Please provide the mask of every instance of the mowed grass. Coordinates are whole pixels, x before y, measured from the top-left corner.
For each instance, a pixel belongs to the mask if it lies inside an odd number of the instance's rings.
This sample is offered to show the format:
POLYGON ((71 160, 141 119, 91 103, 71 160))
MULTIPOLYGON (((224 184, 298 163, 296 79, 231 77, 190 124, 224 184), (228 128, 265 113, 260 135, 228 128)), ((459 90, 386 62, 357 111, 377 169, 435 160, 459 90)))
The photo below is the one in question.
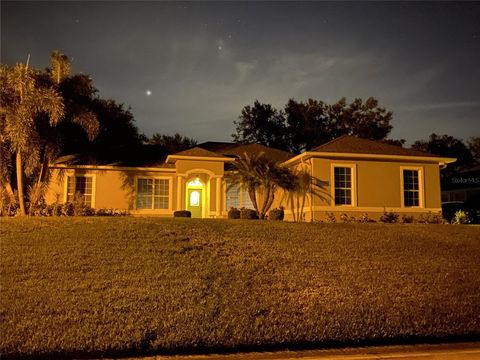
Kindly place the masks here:
POLYGON ((0 352, 5 356, 89 356, 246 349, 257 349, 288 346, 325 346, 344 343, 476 337, 480 335, 480 227, 441 225, 328 224, 302 224, 249 221, 137 218, 64 218, 0 219, 1 257, 1 307, 0 352))

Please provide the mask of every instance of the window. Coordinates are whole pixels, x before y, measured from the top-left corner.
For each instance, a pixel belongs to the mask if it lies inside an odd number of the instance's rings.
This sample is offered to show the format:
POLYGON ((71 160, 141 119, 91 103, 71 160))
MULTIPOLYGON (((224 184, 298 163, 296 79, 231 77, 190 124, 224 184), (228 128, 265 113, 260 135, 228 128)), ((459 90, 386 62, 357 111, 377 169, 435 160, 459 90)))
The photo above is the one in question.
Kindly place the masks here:
POLYGON ((200 192, 196 190, 195 190, 190 193, 190 206, 196 206, 196 207, 200 206, 200 192))
POLYGON ((226 201, 226 205, 227 209, 236 208, 240 208, 240 192, 239 185, 235 184, 228 184, 227 187, 226 201))
POLYGON ((419 171, 412 169, 403 169, 403 183, 404 205, 406 207, 417 207, 420 205, 419 194, 419 171))
POLYGON ((136 205, 137 209, 169 209, 169 180, 165 179, 141 178, 137 180, 137 192, 136 205))
POLYGON ((68 176, 67 181, 67 191, 66 202, 80 201, 87 206, 92 207, 93 185, 93 176, 68 176))
POLYGON ((254 207, 248 192, 244 187, 237 184, 227 184, 227 194, 226 198, 227 200, 226 204, 228 209, 232 208, 240 208, 245 207, 243 208, 253 209, 254 207))
POLYGON ((352 167, 340 167, 334 166, 334 199, 335 205, 353 205, 352 198, 352 167))
POLYGON ((254 209, 254 207, 249 194, 248 190, 243 187, 242 188, 241 195, 242 203, 242 207, 249 209, 254 209))

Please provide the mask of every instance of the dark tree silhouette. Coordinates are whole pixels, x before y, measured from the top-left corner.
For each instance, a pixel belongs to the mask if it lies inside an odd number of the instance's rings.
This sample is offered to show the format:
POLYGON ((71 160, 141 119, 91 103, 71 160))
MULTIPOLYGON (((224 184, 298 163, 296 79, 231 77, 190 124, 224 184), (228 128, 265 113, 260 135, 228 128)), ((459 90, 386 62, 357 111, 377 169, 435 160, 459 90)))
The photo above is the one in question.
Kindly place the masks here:
POLYGON ((248 105, 243 108, 238 120, 233 122, 236 126, 236 133, 232 135, 234 141, 242 143, 256 143, 284 150, 289 150, 288 138, 284 114, 278 111, 268 104, 262 104, 257 99, 252 107, 248 105))
POLYGON ((465 169, 470 167, 474 164, 474 160, 470 150, 463 141, 452 136, 448 135, 439 135, 432 133, 428 140, 418 140, 412 144, 412 148, 418 150, 428 152, 437 155, 448 157, 457 158, 457 161, 449 166, 448 169, 457 170, 465 169))
MULTIPOLYGON (((345 98, 331 105, 319 100, 310 99, 305 102, 290 99, 282 112, 267 104, 262 104, 255 100, 253 107, 245 106, 238 121, 234 122, 236 126, 236 134, 232 134, 236 142, 252 142, 287 150, 296 153, 311 149, 344 134, 351 135, 373 140, 385 140, 392 129, 390 123, 392 119, 392 113, 380 106, 375 98, 371 97, 364 101, 358 98, 348 105, 345 98)), ((395 143, 401 145, 401 140, 395 143)))
POLYGON ((468 142, 468 147, 476 164, 480 164, 480 136, 474 136, 476 137, 471 137, 468 142))
POLYGON ((171 154, 179 152, 195 146, 197 145, 197 141, 195 139, 180 135, 179 132, 173 135, 169 135, 156 133, 147 141, 148 144, 153 145, 161 146, 166 152, 166 153, 171 154))

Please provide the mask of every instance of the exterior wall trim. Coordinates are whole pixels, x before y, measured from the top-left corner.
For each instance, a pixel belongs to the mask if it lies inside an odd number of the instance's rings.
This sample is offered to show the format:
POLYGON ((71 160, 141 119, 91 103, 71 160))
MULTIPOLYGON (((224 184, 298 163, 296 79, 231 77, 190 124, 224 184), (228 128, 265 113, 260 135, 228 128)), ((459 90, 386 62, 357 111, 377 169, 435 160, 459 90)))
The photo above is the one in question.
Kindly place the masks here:
POLYGON ((231 162, 236 160, 234 158, 224 157, 209 157, 195 156, 175 155, 168 155, 166 160, 166 164, 167 163, 175 162, 175 160, 202 160, 207 161, 226 162, 231 162))
POLYGON ((91 208, 95 208, 96 202, 96 174, 76 174, 73 172, 68 172, 65 177, 64 182, 64 186, 63 203, 67 203, 68 193, 68 181, 69 177, 74 177, 79 176, 84 177, 88 177, 92 178, 92 193, 91 208))
POLYGON ((424 174, 424 166, 400 166, 400 190, 401 204, 401 208, 410 209, 418 208, 422 209, 425 208, 425 197, 424 174), (406 207, 404 203, 404 184, 403 171, 406 170, 418 170, 419 196, 419 206, 411 207, 406 207))
MULTIPOLYGON (((440 212, 443 210, 440 208, 430 208, 408 207, 404 208, 394 207, 347 207, 329 206, 325 206, 317 205, 313 207, 313 211, 339 212, 380 212, 389 211, 403 213, 417 213, 440 212)), ((305 211, 309 211, 312 209, 309 207, 305 207, 305 211)), ((285 214, 286 213, 291 210, 285 210, 285 214)))
POLYGON ((443 165, 457 161, 455 158, 434 157, 422 156, 391 155, 377 154, 348 153, 321 152, 306 151, 284 162, 283 164, 288 165, 300 161, 304 158, 308 158, 312 157, 332 159, 350 159, 348 160, 357 159, 375 159, 395 161, 399 161, 435 163, 443 165))
POLYGON ((57 165, 49 165, 49 169, 69 169, 73 170, 77 169, 86 170, 104 170, 127 171, 136 171, 157 172, 176 172, 175 168, 148 167, 127 167, 107 165, 98 166, 94 165, 67 165, 59 164, 57 165))
POLYGON ((357 163, 331 163, 330 166, 330 186, 331 206, 337 209, 349 209, 357 207, 357 163), (351 176, 352 182, 351 189, 352 193, 351 195, 352 201, 352 205, 335 205, 335 180, 334 169, 337 167, 344 167, 351 168, 351 176))

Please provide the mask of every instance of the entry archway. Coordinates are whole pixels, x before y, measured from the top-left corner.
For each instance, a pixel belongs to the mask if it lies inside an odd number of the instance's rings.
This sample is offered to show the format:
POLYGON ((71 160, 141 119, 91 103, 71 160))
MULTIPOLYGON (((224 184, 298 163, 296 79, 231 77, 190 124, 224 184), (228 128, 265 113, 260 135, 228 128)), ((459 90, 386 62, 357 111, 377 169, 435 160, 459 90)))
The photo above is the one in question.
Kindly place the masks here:
POLYGON ((193 218, 202 218, 206 217, 206 192, 205 183, 198 177, 189 180, 186 184, 186 209, 190 211, 193 218))

